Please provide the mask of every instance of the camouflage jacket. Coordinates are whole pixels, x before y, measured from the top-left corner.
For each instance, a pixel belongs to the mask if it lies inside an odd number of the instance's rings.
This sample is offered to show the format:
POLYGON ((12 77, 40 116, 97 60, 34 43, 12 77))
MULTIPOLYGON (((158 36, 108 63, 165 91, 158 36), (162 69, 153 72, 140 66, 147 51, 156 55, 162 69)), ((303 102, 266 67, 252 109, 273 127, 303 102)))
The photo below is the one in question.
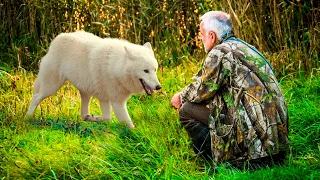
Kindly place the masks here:
POLYGON ((289 145, 288 138, 288 122, 287 107, 282 93, 276 78, 270 65, 266 59, 252 46, 234 37, 229 37, 213 48, 209 53, 203 64, 202 68, 194 78, 196 80, 185 88, 181 94, 182 102, 188 101, 196 103, 206 103, 211 110, 211 114, 208 118, 211 138, 211 147, 213 158, 216 162, 255 159, 278 153, 280 151, 286 151, 289 145))

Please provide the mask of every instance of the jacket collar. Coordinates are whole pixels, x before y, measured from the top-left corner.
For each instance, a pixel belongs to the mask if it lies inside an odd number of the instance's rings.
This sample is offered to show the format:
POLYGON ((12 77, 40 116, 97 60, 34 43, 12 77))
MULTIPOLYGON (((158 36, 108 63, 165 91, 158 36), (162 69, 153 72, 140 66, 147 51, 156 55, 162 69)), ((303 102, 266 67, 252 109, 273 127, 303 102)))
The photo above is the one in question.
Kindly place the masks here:
POLYGON ((229 33, 228 33, 223 36, 216 44, 217 45, 221 44, 222 43, 226 40, 232 37, 236 37, 235 36, 233 32, 229 33))

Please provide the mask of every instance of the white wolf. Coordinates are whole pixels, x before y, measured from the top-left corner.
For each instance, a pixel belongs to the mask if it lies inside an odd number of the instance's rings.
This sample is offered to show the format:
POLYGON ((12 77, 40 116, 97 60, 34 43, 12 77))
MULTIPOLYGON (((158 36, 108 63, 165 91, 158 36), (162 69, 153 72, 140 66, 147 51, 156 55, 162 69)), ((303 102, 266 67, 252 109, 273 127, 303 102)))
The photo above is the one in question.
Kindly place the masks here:
POLYGON ((150 95, 155 90, 159 90, 161 86, 156 74, 158 66, 157 60, 155 58, 150 43, 146 43, 142 46, 123 40, 107 38, 103 39, 90 33, 81 31, 70 33, 63 33, 57 36, 52 42, 47 53, 41 60, 39 73, 34 85, 34 92, 30 106, 26 114, 26 119, 31 118, 36 108, 43 99, 57 92, 67 79, 80 91, 82 103, 81 110, 81 116, 86 121, 102 121, 111 119, 111 105, 118 120, 125 123, 130 128, 135 128, 128 113, 126 105, 127 100, 134 94, 139 94, 145 92, 150 95), (95 116, 89 115, 88 110, 89 101, 93 95, 100 101, 100 105, 102 112, 102 116, 95 116))

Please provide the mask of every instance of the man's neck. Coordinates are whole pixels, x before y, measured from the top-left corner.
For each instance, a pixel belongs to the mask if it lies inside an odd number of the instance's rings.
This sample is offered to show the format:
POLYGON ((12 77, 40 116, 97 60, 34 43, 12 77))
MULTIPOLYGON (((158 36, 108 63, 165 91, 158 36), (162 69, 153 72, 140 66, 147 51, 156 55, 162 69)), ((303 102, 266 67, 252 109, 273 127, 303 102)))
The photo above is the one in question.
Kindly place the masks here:
POLYGON ((219 40, 218 41, 215 45, 215 46, 220 44, 224 41, 231 37, 235 37, 236 36, 232 33, 227 33, 229 34, 226 34, 219 40))

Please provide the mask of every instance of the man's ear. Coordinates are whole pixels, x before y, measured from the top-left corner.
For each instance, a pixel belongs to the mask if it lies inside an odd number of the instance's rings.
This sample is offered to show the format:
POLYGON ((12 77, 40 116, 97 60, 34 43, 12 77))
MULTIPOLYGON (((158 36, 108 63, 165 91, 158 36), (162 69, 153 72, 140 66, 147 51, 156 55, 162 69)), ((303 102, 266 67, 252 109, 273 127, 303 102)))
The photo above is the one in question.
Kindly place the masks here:
POLYGON ((208 34, 213 44, 215 44, 217 40, 217 37, 215 32, 214 31, 210 31, 208 34))

